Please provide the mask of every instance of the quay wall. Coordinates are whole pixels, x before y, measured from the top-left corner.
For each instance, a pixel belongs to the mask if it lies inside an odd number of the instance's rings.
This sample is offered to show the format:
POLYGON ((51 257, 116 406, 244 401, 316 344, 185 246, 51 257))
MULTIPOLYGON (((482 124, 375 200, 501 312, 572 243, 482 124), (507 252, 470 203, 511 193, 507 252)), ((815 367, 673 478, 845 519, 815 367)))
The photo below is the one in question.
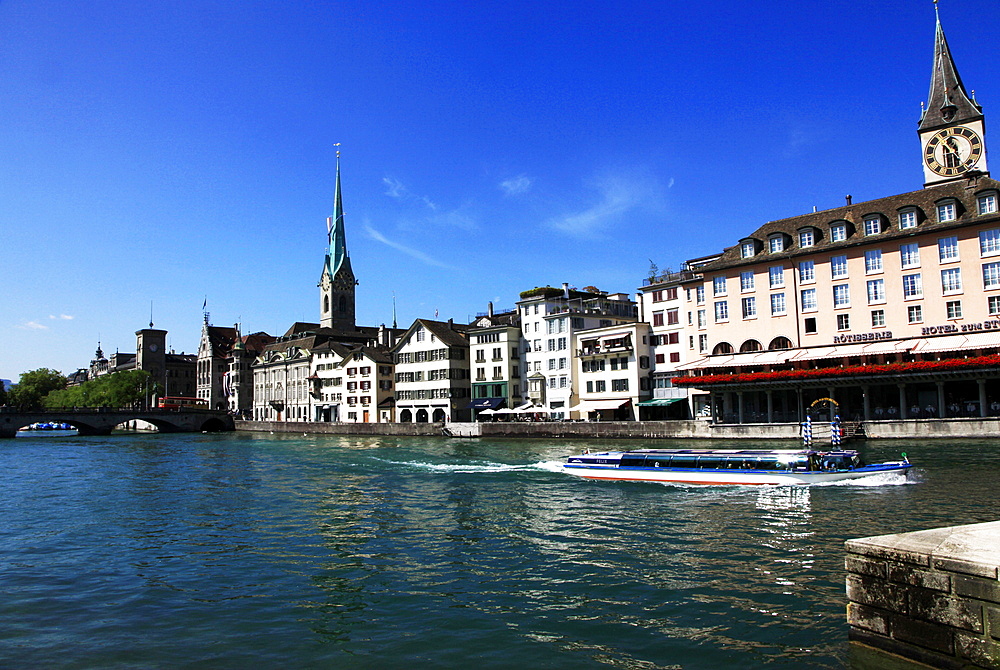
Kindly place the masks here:
POLYGON ((846 542, 846 558, 849 637, 851 648, 851 667, 859 670, 871 668, 1000 668, 1000 521, 851 540, 846 542))
MULTIPOLYGON (((293 433, 308 433, 340 435, 428 436, 520 438, 633 439, 676 439, 681 438, 731 440, 800 440, 799 424, 793 423, 771 424, 713 424, 700 420, 684 421, 616 422, 491 422, 469 423, 337 423, 236 421, 236 430, 293 433)), ((865 435, 871 439, 932 439, 1000 437, 1000 418, 964 419, 944 419, 873 421, 864 423, 865 435)), ((829 428, 827 422, 813 422, 816 444, 829 443, 829 428)))

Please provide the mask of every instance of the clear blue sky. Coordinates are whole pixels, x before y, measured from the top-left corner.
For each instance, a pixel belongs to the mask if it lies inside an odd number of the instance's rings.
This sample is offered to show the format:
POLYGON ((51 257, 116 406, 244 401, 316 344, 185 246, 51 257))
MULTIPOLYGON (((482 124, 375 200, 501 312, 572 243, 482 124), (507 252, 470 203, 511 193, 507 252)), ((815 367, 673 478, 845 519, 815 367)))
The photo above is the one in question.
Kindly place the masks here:
MULTIPOLYGON (((653 261, 662 269, 720 250, 766 221, 841 205, 848 193, 858 202, 922 187, 916 124, 929 85, 935 16, 931 0, 611 3, 603 2, 224 2, 179 0, 171 3, 0 0, 0 377, 16 379, 21 372, 43 366, 69 372, 89 363, 99 338, 106 353, 135 350, 134 332, 153 319, 176 351, 196 351, 205 297, 213 323, 281 334, 295 320, 318 320, 318 289, 334 183, 334 143, 340 142, 348 246, 359 281, 357 313, 360 324, 391 323, 393 291, 401 327, 418 317, 465 320, 488 306, 512 307, 522 289, 564 283, 633 293, 653 261)), ((941 0, 941 17, 962 77, 986 109, 988 148, 1000 117, 1000 2, 941 0)))

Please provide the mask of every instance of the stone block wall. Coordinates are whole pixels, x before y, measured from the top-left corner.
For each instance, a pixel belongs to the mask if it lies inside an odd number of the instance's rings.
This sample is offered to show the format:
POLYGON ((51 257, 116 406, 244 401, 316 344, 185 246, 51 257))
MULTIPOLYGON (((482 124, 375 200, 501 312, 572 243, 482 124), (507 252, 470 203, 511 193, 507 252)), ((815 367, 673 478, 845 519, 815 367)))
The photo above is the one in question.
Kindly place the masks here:
MULTIPOLYGON (((860 656, 870 658, 873 652, 909 659, 936 668, 1000 668, 1000 522, 988 523, 850 540, 846 544, 848 617, 851 645, 863 647, 860 656)), ((866 662, 854 666, 879 667, 866 662)))

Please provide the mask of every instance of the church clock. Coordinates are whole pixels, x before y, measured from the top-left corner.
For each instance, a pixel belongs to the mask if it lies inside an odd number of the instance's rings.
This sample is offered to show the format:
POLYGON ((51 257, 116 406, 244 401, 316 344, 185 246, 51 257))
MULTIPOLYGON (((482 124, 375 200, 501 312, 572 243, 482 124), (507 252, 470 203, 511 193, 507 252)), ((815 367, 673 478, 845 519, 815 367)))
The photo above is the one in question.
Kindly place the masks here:
POLYGON ((973 129, 963 126, 957 126, 938 131, 929 137, 924 148, 924 161, 928 169, 940 176, 951 177, 960 175, 968 171, 978 163, 983 154, 984 146, 981 137, 973 129))

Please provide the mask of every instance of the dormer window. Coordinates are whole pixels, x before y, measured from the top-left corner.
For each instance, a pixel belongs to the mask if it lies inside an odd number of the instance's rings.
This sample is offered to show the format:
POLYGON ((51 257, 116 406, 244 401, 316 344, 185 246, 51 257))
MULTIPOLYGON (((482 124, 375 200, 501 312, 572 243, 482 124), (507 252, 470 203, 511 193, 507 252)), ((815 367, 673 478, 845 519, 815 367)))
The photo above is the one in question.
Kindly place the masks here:
POLYGON ((799 237, 799 247, 804 248, 815 246, 816 237, 814 228, 806 228, 799 231, 798 235, 799 237))
POLYGON ((770 236, 768 239, 769 251, 771 253, 778 253, 784 251, 785 247, 785 240, 784 235, 780 234, 770 236))
POLYGON ((901 230, 913 228, 917 227, 917 212, 915 208, 908 208, 899 211, 899 227, 901 230))
POLYGON ((752 239, 740 241, 741 258, 750 258, 756 255, 757 251, 756 245, 756 241, 752 239))
POLYGON ((950 199, 938 203, 937 208, 938 222, 945 222, 957 220, 958 217, 957 204, 954 199, 950 199))
POLYGON ((982 194, 979 195, 977 199, 977 206, 978 214, 982 215, 994 213, 998 212, 998 203, 997 194, 995 191, 982 194))
POLYGON ((882 220, 880 216, 869 216, 864 219, 864 232, 865 236, 870 236, 879 234, 883 231, 882 220))
POLYGON ((830 225, 830 238, 831 242, 837 242, 846 241, 848 234, 847 227, 847 223, 836 223, 830 225))

